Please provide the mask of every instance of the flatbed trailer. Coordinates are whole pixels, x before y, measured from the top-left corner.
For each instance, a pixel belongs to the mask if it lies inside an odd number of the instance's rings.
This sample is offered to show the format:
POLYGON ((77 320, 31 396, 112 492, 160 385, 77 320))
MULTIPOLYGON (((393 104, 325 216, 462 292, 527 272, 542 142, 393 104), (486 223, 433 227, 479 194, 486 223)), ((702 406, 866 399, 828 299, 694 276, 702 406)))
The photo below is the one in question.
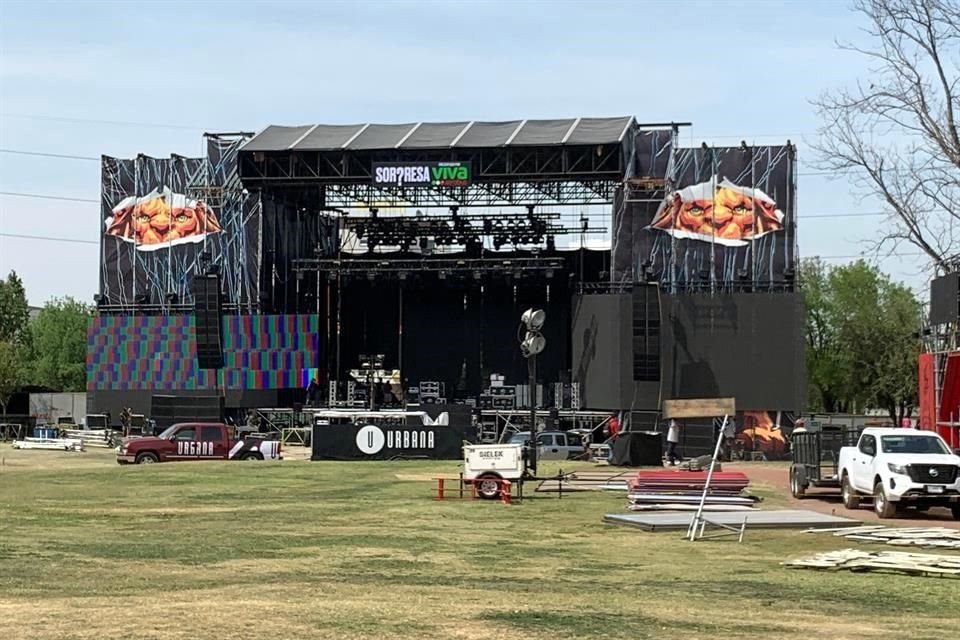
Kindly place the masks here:
POLYGON ((790 468, 790 487, 792 496, 799 499, 806 497, 808 488, 827 488, 840 490, 840 479, 838 473, 839 452, 842 447, 855 445, 864 427, 857 426, 821 425, 797 428, 791 435, 791 448, 793 455, 793 462, 790 468))

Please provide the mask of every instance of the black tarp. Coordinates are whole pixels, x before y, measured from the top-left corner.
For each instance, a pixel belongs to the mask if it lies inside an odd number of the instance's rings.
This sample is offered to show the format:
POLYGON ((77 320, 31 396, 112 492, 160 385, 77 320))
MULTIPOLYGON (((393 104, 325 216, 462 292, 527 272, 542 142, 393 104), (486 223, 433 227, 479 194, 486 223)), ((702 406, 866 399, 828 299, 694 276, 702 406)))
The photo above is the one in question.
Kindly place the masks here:
POLYGON ((620 432, 613 443, 613 452, 611 464, 618 466, 662 466, 662 455, 663 451, 662 434, 655 432, 620 432))

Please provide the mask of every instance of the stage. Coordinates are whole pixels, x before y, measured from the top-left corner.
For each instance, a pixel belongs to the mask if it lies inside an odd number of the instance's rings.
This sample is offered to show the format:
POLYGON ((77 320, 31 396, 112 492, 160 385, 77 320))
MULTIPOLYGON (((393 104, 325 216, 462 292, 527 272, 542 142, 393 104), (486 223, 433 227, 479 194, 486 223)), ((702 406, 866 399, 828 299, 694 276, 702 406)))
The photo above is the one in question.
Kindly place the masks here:
POLYGON ((207 134, 204 158, 103 158, 100 287, 88 343, 88 390, 98 411, 128 406, 145 413, 154 395, 222 396, 227 410, 315 403, 334 406, 462 404, 476 411, 524 411, 534 398, 539 408, 619 414, 655 426, 664 399, 720 394, 737 396, 738 407, 774 413, 798 411, 803 405, 802 307, 795 285, 795 153, 793 147, 684 148, 677 143, 681 123, 644 124, 627 117, 497 122, 271 126, 258 133, 207 134), (535 391, 530 391, 519 316, 530 307, 544 310, 546 348, 537 358, 535 391), (217 288, 198 295, 195 283, 205 278, 217 288))

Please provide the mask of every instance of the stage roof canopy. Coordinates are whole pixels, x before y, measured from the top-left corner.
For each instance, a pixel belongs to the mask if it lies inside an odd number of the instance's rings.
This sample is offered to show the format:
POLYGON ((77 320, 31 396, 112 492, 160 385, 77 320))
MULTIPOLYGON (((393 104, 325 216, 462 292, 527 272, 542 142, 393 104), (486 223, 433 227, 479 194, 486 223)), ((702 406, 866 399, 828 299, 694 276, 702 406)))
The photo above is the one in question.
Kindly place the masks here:
POLYGON ((429 149, 470 149, 503 147, 586 146, 622 143, 627 133, 636 122, 633 116, 616 117, 510 121, 506 122, 477 122, 333 125, 268 126, 244 145, 241 151, 254 152, 301 151, 363 151, 429 149))

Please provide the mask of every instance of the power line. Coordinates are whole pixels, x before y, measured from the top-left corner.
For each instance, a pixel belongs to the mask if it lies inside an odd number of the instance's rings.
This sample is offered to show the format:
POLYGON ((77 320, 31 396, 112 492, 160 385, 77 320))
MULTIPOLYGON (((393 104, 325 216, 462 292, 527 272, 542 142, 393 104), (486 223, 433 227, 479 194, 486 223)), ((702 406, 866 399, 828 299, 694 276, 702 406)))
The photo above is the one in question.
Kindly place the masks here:
MULTIPOLYGON (((828 219, 858 217, 888 216, 890 212, 876 211, 874 212, 857 212, 835 213, 801 214, 798 216, 798 220, 816 219, 828 219)), ((0 191, 0 195, 18 197, 57 200, 100 204, 102 200, 96 199, 80 198, 55 195, 12 192, 0 191)))
POLYGON ((53 158, 78 160, 91 161, 95 161, 99 162, 101 158, 97 157, 65 154, 61 154, 21 150, 5 149, 0 148, 0 153, 12 154, 30 156, 48 157, 53 158))
MULTIPOLYGON (((101 157, 68 154, 62 154, 24 150, 20 150, 0 148, 0 153, 61 159, 88 161, 101 162, 101 157)), ((837 172, 823 171, 821 172, 800 172, 796 175, 800 177, 817 176, 828 176, 849 175, 855 173, 852 171, 845 171, 837 172)))
POLYGON ((159 128, 173 129, 195 131, 201 131, 210 130, 207 128, 172 124, 108 120, 79 118, 29 114, 5 113, 0 115, 4 117, 16 118, 47 121, 57 121, 81 124, 95 124, 159 128))
MULTIPOLYGON (((69 154, 61 154, 23 150, 5 149, 0 147, 0 153, 61 159, 88 161, 100 162, 102 158, 98 157, 69 154)), ((835 172, 824 171, 820 172, 800 172, 796 175, 800 177, 819 176, 833 176, 852 175, 854 171, 847 171, 835 172)))
MULTIPOLYGON (((39 241, 52 242, 74 243, 78 244, 99 245, 99 241, 70 238, 47 236, 7 233, 0 232, 0 237, 4 237, 39 241)), ((844 260, 868 258, 869 254, 835 255, 822 255, 814 254, 803 256, 805 258, 815 258, 823 260, 844 260)), ((920 257, 926 255, 921 252, 905 253, 889 256, 889 258, 912 257, 920 257)))
POLYGON ((46 199, 62 201, 66 201, 90 203, 98 203, 102 202, 98 199, 91 199, 42 194, 36 194, 13 192, 0 191, 0 195, 17 197, 41 199, 46 199))
POLYGON ((0 232, 0 237, 4 237, 20 239, 54 242, 100 245, 99 241, 47 236, 42 236, 21 234, 5 233, 0 232))

